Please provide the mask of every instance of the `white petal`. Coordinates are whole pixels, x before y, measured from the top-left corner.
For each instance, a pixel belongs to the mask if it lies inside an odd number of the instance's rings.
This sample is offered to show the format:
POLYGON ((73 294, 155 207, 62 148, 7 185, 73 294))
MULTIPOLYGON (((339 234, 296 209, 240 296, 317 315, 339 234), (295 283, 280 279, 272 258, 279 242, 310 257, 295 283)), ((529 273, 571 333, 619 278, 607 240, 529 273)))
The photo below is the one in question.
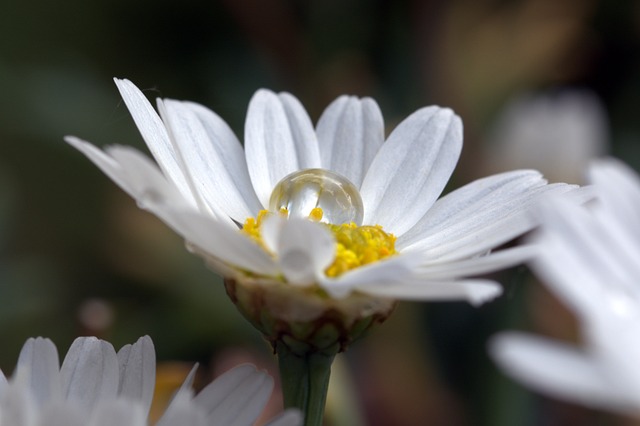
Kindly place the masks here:
POLYGON ((57 349, 51 340, 39 337, 37 338, 29 338, 22 348, 19 357, 15 373, 17 377, 22 377, 30 383, 29 387, 36 402, 41 408, 46 402, 50 402, 60 398, 60 367, 57 349))
POLYGON ((147 417, 142 406, 135 401, 122 399, 115 400, 101 401, 93 411, 90 421, 88 426, 112 426, 116 425, 123 426, 147 426, 147 417))
POLYGON ((154 391, 156 370, 156 359, 154 346, 152 341, 149 336, 142 336, 134 345, 126 345, 117 353, 120 375, 118 396, 137 401, 143 409, 145 414, 147 414, 151 405, 154 391))
POLYGON ((87 142, 74 137, 66 137, 65 140, 84 154, 117 184, 132 197, 137 200, 141 208, 145 208, 145 204, 148 200, 152 200, 156 203, 162 203, 171 204, 177 207, 191 208, 196 209, 196 205, 184 198, 177 188, 169 181, 165 177, 155 164, 142 153, 131 147, 117 146, 108 147, 106 152, 99 149, 87 142))
POLYGON ((399 236, 412 227, 432 205, 441 193, 451 175, 459 157, 462 145, 462 122, 451 110, 434 107, 428 107, 416 111, 395 128, 374 159, 364 179, 361 190, 365 210, 363 224, 381 224, 387 231, 399 236))
POLYGON ((87 424, 86 412, 85 412, 77 407, 72 403, 66 402, 62 402, 51 405, 51 404, 44 406, 40 412, 38 426, 86 426, 87 424))
POLYGON ((139 130, 149 149, 163 171, 177 187, 186 199, 193 203, 195 202, 188 180, 183 171, 183 167, 177 156, 173 145, 162 121, 142 92, 129 80, 114 79, 117 86, 139 130))
POLYGON ((555 293, 581 314, 588 318, 593 314, 609 307, 609 303, 633 294, 638 299, 637 278, 640 273, 640 266, 637 261, 640 256, 640 248, 624 242, 629 236, 610 231, 611 222, 601 222, 583 208, 561 200, 554 200, 553 205, 541 210, 544 227, 535 240, 541 247, 539 256, 532 264, 537 274, 551 285, 555 293))
POLYGON ((180 392, 174 396, 174 397, 166 411, 157 423, 156 426, 181 426, 185 425, 192 426, 212 426, 207 423, 206 410, 200 407, 193 402, 191 396, 180 392))
POLYGON ((450 279, 471 276, 475 276, 492 272, 526 262, 534 257, 539 251, 539 247, 531 245, 521 245, 513 248, 502 250, 482 256, 450 262, 426 264, 419 268, 419 274, 430 280, 450 279))
POLYGON ((256 243, 236 229, 232 229, 207 216, 191 211, 174 209, 170 206, 149 204, 149 209, 162 219, 173 229, 191 243, 199 247, 202 251, 223 262, 260 275, 271 276, 278 275, 279 270, 276 264, 269 254, 256 243))
MULTIPOLYGON (((142 154, 132 148, 124 147, 110 147, 109 152, 115 161, 114 169, 132 196, 136 198, 141 208, 151 211, 179 234, 211 255, 228 263, 261 274, 272 275, 277 272, 275 264, 266 252, 238 231, 237 226, 230 221, 221 222, 197 212, 164 177, 154 164, 142 154)), ((106 154, 99 154, 107 160, 106 154)))
POLYGON ((209 412, 209 424, 217 424, 229 426, 237 426, 253 424, 261 413, 270 396, 273 385, 273 379, 264 372, 257 371, 253 365, 242 365, 225 373, 203 389, 194 399, 195 403, 209 412))
POLYGON ((324 274, 324 270, 331 264, 335 256, 335 241, 331 233, 323 225, 306 219, 292 218, 287 220, 277 215, 273 215, 265 220, 261 227, 265 241, 275 253, 281 270, 290 284, 303 286, 312 285, 324 274))
POLYGON ((78 405, 87 408, 93 408, 101 399, 114 399, 117 393, 119 377, 117 356, 111 344, 93 337, 80 337, 73 342, 63 362, 61 369, 61 379, 63 393, 68 400, 76 401, 78 405))
POLYGON ((505 203, 523 193, 547 183, 539 172, 530 170, 519 170, 491 176, 476 180, 453 191, 438 200, 426 214, 407 232, 398 238, 396 245, 400 248, 409 246, 413 243, 454 225, 478 213, 505 203))
POLYGON ((340 174, 348 179, 359 189, 365 174, 384 140, 384 124, 382 115, 376 102, 370 98, 359 99, 355 97, 341 96, 329 105, 323 113, 318 122, 316 129, 323 168, 331 170, 340 174))
POLYGON ((12 383, 5 391, 0 400, 0 425, 21 426, 33 426, 36 422, 39 411, 35 401, 31 398, 31 394, 26 387, 19 383, 12 383))
POLYGON ((250 176, 257 195, 263 206, 268 206, 272 189, 283 177, 297 170, 320 167, 320 158, 315 133, 309 117, 297 99, 290 95, 285 93, 277 95, 267 90, 259 90, 250 101, 245 126, 245 152, 250 176))
POLYGON ((182 160, 188 166, 186 173, 191 181, 194 190, 212 211, 221 212, 241 223, 248 217, 255 215, 261 208, 250 181, 241 145, 229 127, 214 113, 199 105, 171 100, 164 100, 164 108, 159 107, 175 141, 176 149, 182 160))
POLYGON ((322 287, 333 297, 340 298, 348 296, 353 290, 362 289, 369 285, 380 286, 399 284, 403 283, 414 278, 414 273, 418 267, 421 261, 421 256, 414 253, 403 254, 391 257, 350 270, 336 278, 322 277, 319 282, 322 287))
POLYGON ((123 177, 121 168, 115 160, 109 156, 103 151, 90 143, 72 136, 67 136, 63 139, 75 148, 82 152, 86 157, 94 163, 97 167, 126 192, 133 197, 132 189, 130 187, 123 177))
POLYGON ((625 232, 629 233, 635 237, 636 241, 640 241, 640 228, 632 226, 640 215, 640 177, 630 168, 623 163, 612 158, 608 158, 594 163, 589 170, 589 175, 590 181, 596 185, 598 192, 598 196, 602 201, 603 208, 607 210, 613 218, 613 223, 618 223, 625 228, 625 232))
POLYGON ((147 202, 154 204, 169 204, 175 207, 192 208, 195 210, 195 206, 189 203, 169 180, 163 175, 155 164, 145 155, 133 148, 124 146, 111 146, 106 148, 105 152, 115 160, 119 167, 119 175, 129 189, 141 208, 146 208, 147 202))
POLYGON ((1 398, 4 391, 8 385, 8 383, 6 377, 0 368, 0 398, 1 398))
POLYGON ((490 280, 467 280, 441 282, 433 281, 415 282, 404 284, 397 284, 382 286, 362 286, 359 290, 365 293, 376 296, 404 300, 443 301, 465 300, 474 305, 479 305, 495 298, 502 293, 502 289, 500 285, 490 280))
POLYGON ((607 381, 603 375, 594 359, 570 346, 538 337, 530 336, 520 333, 501 333, 492 339, 489 346, 490 352, 495 361, 510 375, 530 387, 550 396, 575 402, 595 407, 609 407, 622 408, 630 398, 617 392, 617 387, 607 381))
POLYGON ((474 209, 466 212, 458 220, 447 223, 431 234, 402 249, 419 250, 435 261, 442 262, 465 258, 484 253, 521 235, 535 227, 539 221, 533 213, 533 207, 538 205, 544 197, 554 194, 561 194, 570 193, 574 187, 564 184, 551 184, 532 188, 516 196, 497 197, 492 203, 481 210, 474 209))

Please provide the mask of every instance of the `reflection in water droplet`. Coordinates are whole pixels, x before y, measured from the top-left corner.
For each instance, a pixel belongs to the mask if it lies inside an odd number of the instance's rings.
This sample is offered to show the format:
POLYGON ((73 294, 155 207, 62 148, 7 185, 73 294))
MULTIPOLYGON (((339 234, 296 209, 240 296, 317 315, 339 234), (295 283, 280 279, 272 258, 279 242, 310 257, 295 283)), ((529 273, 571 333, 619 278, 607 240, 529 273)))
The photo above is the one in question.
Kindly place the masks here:
POLYGON ((275 186, 270 197, 269 210, 276 212, 284 208, 288 210, 290 216, 303 217, 308 217, 312 210, 317 207, 321 208, 323 212, 322 222, 337 224, 354 222, 358 226, 362 224, 363 214, 363 203, 357 188, 346 178, 336 173, 322 169, 308 169, 295 172, 285 177, 275 186))

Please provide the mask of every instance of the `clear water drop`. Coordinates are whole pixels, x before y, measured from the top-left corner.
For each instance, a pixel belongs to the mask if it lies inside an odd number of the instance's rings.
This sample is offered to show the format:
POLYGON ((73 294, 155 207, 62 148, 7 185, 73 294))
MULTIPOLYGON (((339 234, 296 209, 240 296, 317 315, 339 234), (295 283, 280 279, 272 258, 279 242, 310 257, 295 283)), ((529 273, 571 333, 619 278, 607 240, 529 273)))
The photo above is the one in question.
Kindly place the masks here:
POLYGON ((275 186, 270 197, 269 210, 276 212, 284 208, 288 210, 290 216, 303 217, 308 217, 312 209, 318 207, 323 210, 322 222, 337 224, 354 222, 359 227, 362 223, 364 209, 361 197, 356 187, 346 178, 334 172, 322 169, 306 169, 289 174, 285 177, 275 186))

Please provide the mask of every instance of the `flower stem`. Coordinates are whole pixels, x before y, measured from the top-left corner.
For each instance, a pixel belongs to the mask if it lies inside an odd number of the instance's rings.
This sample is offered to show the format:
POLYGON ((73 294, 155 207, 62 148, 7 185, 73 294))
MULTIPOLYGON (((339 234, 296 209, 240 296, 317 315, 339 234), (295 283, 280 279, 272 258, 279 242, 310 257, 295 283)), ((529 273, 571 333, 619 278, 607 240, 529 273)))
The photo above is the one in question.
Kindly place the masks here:
POLYGON ((285 408, 297 408, 301 410, 304 416, 304 426, 322 426, 325 405, 332 363, 335 357, 335 352, 308 352, 304 354, 294 353, 286 344, 277 344, 276 349, 280 371, 285 408))

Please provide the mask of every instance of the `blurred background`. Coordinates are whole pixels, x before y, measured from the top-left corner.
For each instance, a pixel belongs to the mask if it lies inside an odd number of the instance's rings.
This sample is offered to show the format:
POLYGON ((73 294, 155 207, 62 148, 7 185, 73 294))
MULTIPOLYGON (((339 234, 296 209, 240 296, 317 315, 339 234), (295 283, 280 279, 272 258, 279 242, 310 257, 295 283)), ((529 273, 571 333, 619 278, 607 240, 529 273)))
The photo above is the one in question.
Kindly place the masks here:
MULTIPOLYGON (((593 157, 610 153, 640 168, 640 5, 635 0, 370 0, 224 0, 171 2, 138 0, 100 0, 86 1, 2 0, 0 20, 0 368, 10 374, 26 337, 40 335, 53 338, 62 356, 75 336, 91 334, 110 340, 117 349, 147 333, 153 338, 161 365, 157 387, 168 395, 194 362, 202 362, 203 381, 243 359, 273 369, 271 350, 228 302, 219 278, 185 250, 183 242, 150 214, 144 212, 80 154, 61 140, 70 133, 101 145, 118 143, 145 148, 111 78, 129 78, 149 96, 196 100, 223 116, 242 140, 244 117, 250 96, 260 87, 289 91, 303 102, 315 122, 329 101, 344 93, 375 98, 381 107, 388 130, 418 107, 434 103, 455 109, 465 124, 465 147, 450 188, 491 173, 518 168, 540 168, 551 181, 582 182, 585 164, 593 157)), ((632 425, 632 420, 555 401, 531 393, 503 376, 486 357, 486 340, 499 330, 520 329, 573 341, 579 340, 579 329, 570 313, 521 267, 496 276, 506 286, 503 297, 478 309, 463 303, 402 304, 390 320, 357 345, 336 365, 328 425, 632 425)))

